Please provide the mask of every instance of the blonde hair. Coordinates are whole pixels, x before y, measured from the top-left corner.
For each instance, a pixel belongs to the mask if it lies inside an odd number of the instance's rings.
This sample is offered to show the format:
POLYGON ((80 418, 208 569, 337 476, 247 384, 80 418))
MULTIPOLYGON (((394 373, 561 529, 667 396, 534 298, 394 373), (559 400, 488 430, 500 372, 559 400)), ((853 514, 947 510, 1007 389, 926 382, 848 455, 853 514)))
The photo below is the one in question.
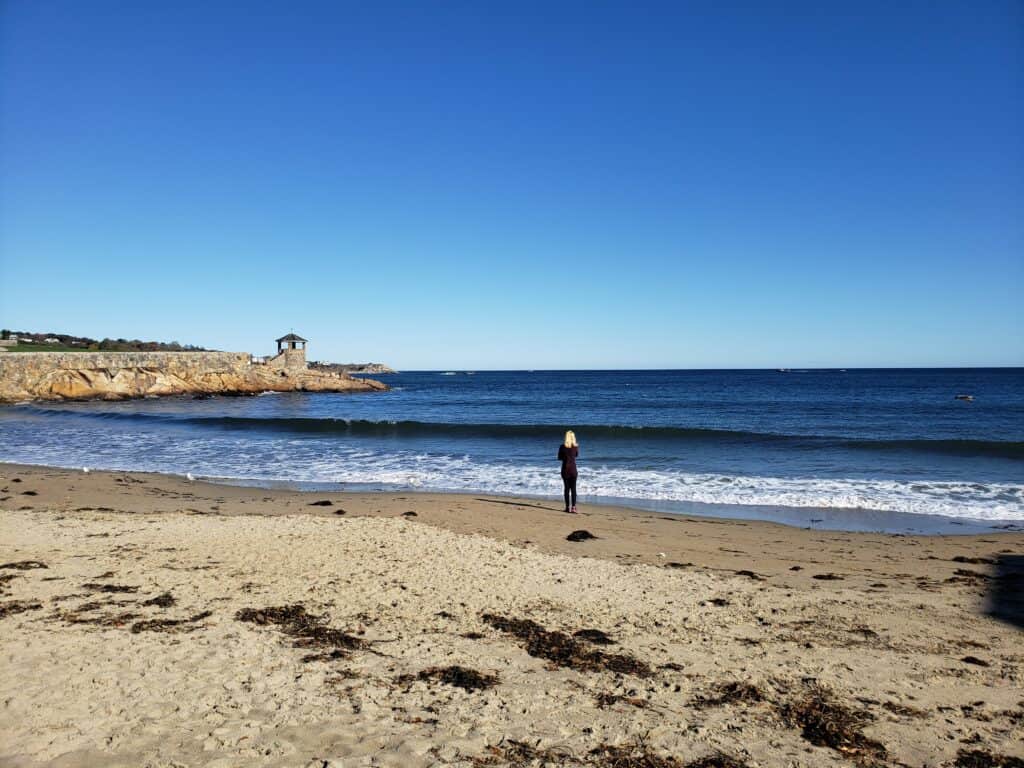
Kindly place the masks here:
POLYGON ((565 434, 564 442, 564 446, 568 448, 578 447, 576 436, 572 430, 568 430, 565 434))

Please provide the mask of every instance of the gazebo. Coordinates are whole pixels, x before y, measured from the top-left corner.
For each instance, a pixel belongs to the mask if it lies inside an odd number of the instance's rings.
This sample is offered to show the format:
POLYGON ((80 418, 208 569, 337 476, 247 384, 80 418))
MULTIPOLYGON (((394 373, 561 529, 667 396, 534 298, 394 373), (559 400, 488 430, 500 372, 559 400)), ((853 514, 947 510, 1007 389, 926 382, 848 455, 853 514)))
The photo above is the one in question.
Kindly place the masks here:
POLYGON ((276 340, 278 352, 279 354, 288 349, 295 350, 304 350, 307 340, 293 333, 290 333, 276 340))

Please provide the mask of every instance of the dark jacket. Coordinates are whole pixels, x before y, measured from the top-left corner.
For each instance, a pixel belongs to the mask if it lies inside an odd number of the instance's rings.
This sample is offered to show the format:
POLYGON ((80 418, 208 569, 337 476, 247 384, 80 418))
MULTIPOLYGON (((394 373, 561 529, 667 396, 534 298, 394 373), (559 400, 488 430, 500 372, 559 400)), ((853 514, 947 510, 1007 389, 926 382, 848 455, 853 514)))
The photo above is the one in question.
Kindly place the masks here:
POLYGON ((579 452, 578 447, 567 448, 564 444, 559 447, 558 458, 562 463, 561 474, 562 478, 570 478, 577 477, 577 469, 576 462, 579 452))

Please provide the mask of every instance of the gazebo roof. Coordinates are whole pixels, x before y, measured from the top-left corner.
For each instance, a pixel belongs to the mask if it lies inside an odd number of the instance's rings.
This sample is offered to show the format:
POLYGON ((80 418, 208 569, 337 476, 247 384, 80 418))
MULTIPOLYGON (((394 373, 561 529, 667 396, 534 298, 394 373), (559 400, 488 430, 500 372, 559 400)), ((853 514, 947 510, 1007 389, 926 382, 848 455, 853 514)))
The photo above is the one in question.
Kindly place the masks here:
POLYGON ((288 334, 276 340, 277 343, 284 342, 307 342, 307 340, 293 333, 288 334))

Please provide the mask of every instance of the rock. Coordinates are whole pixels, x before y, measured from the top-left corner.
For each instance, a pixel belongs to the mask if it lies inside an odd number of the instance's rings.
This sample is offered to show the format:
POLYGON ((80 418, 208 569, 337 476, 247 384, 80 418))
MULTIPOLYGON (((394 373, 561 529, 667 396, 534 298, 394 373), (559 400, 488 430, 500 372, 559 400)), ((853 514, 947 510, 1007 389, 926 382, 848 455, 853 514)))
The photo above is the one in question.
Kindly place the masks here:
POLYGON ((250 395, 268 391, 285 392, 362 392, 388 390, 387 385, 371 379, 355 378, 342 373, 323 372, 309 369, 283 369, 251 363, 248 353, 200 352, 105 353, 73 352, 69 353, 23 353, 7 355, 0 359, 0 402, 15 402, 33 400, 77 400, 100 399, 114 400, 184 394, 202 397, 216 395, 250 395))

